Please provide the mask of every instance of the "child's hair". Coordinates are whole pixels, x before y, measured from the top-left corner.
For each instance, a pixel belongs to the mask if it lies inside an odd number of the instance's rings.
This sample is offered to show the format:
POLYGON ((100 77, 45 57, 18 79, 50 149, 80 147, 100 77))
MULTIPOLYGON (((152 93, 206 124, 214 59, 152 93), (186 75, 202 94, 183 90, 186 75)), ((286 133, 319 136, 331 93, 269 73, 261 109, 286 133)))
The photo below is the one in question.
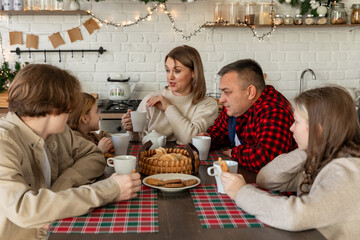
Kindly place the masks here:
POLYGON ((19 71, 11 84, 8 92, 9 110, 10 112, 14 112, 20 117, 25 116, 34 117, 45 116, 48 114, 52 114, 59 115, 63 113, 69 113, 71 110, 76 109, 79 102, 79 94, 81 91, 81 86, 77 78, 66 71, 54 66, 45 64, 29 64, 19 71))
POLYGON ((83 92, 81 94, 81 103, 80 107, 71 112, 68 119, 68 124, 70 128, 76 131, 79 131, 79 123, 81 122, 81 118, 88 113, 93 105, 96 104, 96 99, 91 95, 87 93, 83 92))
POLYGON ((305 117, 307 117, 309 124, 309 135, 307 153, 307 159, 304 165, 305 173, 305 177, 299 188, 303 194, 309 192, 307 188, 303 189, 304 184, 310 186, 314 181, 316 176, 321 170, 324 167, 335 158, 346 157, 360 157, 360 126, 358 117, 356 111, 355 104, 350 94, 344 89, 338 86, 329 86, 305 91, 295 98, 295 103, 296 109, 300 110, 305 117))

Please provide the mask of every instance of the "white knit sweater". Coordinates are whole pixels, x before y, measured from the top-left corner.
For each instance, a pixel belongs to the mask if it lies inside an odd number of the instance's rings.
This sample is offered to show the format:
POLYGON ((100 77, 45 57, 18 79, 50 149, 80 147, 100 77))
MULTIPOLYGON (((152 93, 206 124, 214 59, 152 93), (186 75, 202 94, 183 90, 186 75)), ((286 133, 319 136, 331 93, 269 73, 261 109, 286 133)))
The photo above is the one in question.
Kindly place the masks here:
MULTIPOLYGON (((269 225, 280 229, 292 231, 298 231, 317 228, 327 239, 360 239, 360 158, 341 158, 333 160, 321 170, 313 183, 309 194, 300 197, 292 196, 288 197, 282 196, 275 196, 259 189, 252 185, 246 185, 239 190, 236 197, 236 204, 247 212, 254 215, 263 222, 269 225)), ((301 150, 297 149, 289 153, 280 155, 261 169, 257 177, 257 182, 259 186, 267 189, 283 191, 298 191, 299 196, 299 185, 303 178, 302 174, 303 170, 302 166, 306 158, 306 153, 301 150)))
MULTIPOLYGON (((175 96, 171 91, 166 88, 147 95, 141 102, 137 110, 147 112, 147 121, 145 131, 150 132, 154 130, 162 134, 167 136, 167 141, 175 141, 179 144, 186 144, 191 142, 191 138, 201 132, 205 132, 214 122, 218 114, 218 106, 215 100, 209 97, 206 97, 198 103, 196 105, 192 104, 193 93, 186 96, 175 96), (146 102, 151 96, 155 96, 158 95, 163 95, 172 105, 167 108, 166 111, 162 111, 155 107, 148 107, 146 102)), ((139 133, 130 132, 131 136, 131 140, 141 140, 139 133)))

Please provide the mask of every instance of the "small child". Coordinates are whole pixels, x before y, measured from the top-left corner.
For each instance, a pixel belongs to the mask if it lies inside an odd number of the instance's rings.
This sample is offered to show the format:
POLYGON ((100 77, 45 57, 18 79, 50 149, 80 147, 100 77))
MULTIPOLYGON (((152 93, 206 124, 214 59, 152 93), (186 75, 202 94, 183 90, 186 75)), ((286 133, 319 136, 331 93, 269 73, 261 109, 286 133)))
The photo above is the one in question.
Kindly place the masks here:
POLYGON ((101 131, 98 135, 95 131, 99 130, 99 119, 100 119, 96 102, 96 100, 93 96, 89 94, 84 92, 82 95, 82 107, 75 110, 69 115, 68 122, 69 127, 73 130, 79 135, 92 142, 96 144, 98 147, 104 154, 109 152, 113 148, 112 142, 110 138, 110 134, 107 132, 101 131))

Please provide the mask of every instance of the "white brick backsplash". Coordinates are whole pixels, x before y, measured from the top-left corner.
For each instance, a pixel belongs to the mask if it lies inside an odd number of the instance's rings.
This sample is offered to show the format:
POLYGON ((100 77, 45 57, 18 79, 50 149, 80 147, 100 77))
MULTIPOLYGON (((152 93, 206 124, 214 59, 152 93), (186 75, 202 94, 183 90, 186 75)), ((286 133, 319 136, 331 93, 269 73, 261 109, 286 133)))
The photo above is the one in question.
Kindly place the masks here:
MULTIPOLYGON (((267 76, 266 82, 273 85, 291 100, 298 94, 301 71, 307 68, 314 69, 318 79, 314 82, 308 72, 305 76, 307 88, 334 83, 350 88, 360 88, 360 30, 356 27, 316 27, 306 28, 284 27, 276 29, 269 38, 259 41, 247 27, 207 27, 189 40, 185 40, 180 33, 175 33, 172 29, 172 23, 162 10, 154 11, 149 21, 139 22, 137 26, 118 28, 103 25, 91 35, 87 31, 82 24, 91 16, 63 15, 36 15, 12 16, 10 22, 8 16, 1 16, 0 29, 6 61, 12 63, 16 61, 36 63, 44 63, 44 54, 40 53, 22 54, 20 58, 9 51, 19 47, 25 50, 26 34, 39 34, 39 49, 54 49, 47 37, 56 32, 60 32, 65 43, 56 49, 97 49, 101 46, 108 51, 98 58, 98 53, 85 53, 83 58, 80 52, 71 57, 71 53, 61 53, 61 63, 57 53, 47 54, 47 63, 72 71, 80 80, 84 90, 99 93, 101 98, 106 98, 108 90, 107 77, 122 74, 130 76, 132 82, 136 82, 136 88, 132 97, 141 98, 149 92, 167 85, 164 67, 164 56, 175 47, 186 44, 195 47, 199 52, 203 62, 208 92, 218 91, 219 80, 215 75, 223 66, 238 59, 251 58, 259 62, 267 76), (22 31, 24 44, 10 46, 8 31, 22 31), (79 26, 84 40, 71 43, 66 31, 79 26)), ((137 17, 146 15, 148 9, 153 3, 146 5, 134 0, 109 0, 100 2, 90 1, 80 1, 82 9, 91 9, 98 18, 121 23, 132 21, 137 17)), ((179 0, 167 0, 167 9, 174 15, 176 27, 184 30, 185 35, 190 34, 206 21, 213 21, 213 1, 205 0, 198 0, 193 3, 183 3, 179 0)), ((282 4, 278 4, 277 12, 282 14, 287 13, 295 14, 296 9, 282 4)), ((343 0, 349 15, 352 2, 356 0, 343 0)), ((269 27, 254 29, 260 35, 267 32, 269 27)))

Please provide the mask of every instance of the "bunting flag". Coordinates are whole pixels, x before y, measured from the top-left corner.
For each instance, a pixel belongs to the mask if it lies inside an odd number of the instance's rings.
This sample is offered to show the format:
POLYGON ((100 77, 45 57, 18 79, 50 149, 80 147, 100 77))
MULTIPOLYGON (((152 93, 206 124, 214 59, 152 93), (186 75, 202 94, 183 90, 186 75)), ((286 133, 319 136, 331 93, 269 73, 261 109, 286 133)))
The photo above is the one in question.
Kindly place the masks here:
POLYGON ((68 30, 67 31, 71 42, 73 42, 77 40, 83 40, 79 27, 75 27, 75 28, 68 30))
POLYGON ((37 35, 27 34, 26 37, 26 48, 31 48, 38 49, 38 47, 39 37, 37 35))
POLYGON ((57 33, 53 34, 50 37, 49 35, 49 40, 50 40, 52 44, 54 49, 58 47, 58 46, 63 44, 65 43, 62 37, 58 31, 57 33))
POLYGON ((10 44, 11 45, 19 44, 23 44, 22 32, 18 32, 14 31, 15 32, 9 32, 10 44))
POLYGON ((90 35, 95 31, 93 30, 96 30, 100 28, 99 24, 92 18, 90 18, 83 24, 84 26, 87 30, 90 35))

